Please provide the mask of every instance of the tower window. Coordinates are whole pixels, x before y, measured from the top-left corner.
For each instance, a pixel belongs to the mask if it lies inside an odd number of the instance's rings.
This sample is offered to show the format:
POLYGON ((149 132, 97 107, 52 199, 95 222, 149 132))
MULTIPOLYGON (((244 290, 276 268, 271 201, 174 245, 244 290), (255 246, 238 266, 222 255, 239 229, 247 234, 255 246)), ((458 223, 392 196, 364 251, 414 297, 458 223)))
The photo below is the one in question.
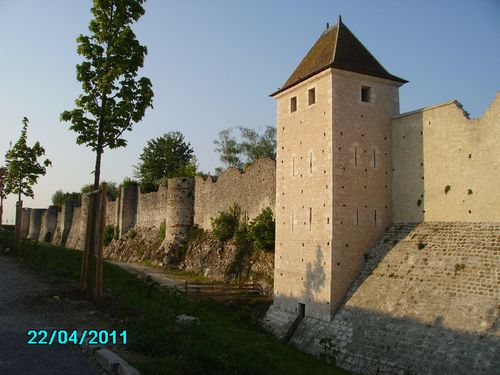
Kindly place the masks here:
POLYGON ((297 97, 295 96, 290 99, 290 112, 292 113, 296 111, 297 109, 297 97))
POLYGON ((308 90, 308 104, 311 105, 315 103, 316 102, 315 89, 316 88, 313 88, 308 90))
POLYGON ((361 101, 364 102, 371 102, 371 88, 366 86, 362 86, 361 89, 361 101))

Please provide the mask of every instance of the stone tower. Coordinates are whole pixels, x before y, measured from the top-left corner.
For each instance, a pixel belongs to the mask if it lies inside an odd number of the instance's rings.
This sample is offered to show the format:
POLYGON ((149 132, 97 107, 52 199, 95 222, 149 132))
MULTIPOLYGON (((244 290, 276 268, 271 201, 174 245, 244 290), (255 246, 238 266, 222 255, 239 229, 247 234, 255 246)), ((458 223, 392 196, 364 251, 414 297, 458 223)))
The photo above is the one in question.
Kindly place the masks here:
POLYGON ((304 315, 330 321, 354 278, 364 263, 364 254, 392 222, 391 189, 391 118, 399 113, 399 87, 407 81, 390 74, 383 67, 341 21, 339 16, 339 23, 325 30, 282 87, 272 95, 277 101, 276 241, 273 310, 287 314, 304 315))

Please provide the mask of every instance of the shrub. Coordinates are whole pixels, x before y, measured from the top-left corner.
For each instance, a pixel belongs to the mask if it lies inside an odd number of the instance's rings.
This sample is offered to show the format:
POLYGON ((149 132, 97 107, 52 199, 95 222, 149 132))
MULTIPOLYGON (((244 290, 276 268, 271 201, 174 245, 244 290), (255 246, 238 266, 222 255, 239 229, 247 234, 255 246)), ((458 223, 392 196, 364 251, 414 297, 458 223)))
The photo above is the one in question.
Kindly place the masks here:
POLYGON ((446 185, 445 189, 444 190, 445 194, 447 194, 451 189, 450 185, 446 185))
POLYGON ((137 233, 135 229, 130 229, 127 234, 127 237, 131 240, 135 239, 135 238, 137 235, 137 233))
POLYGON ((219 212, 215 217, 211 219, 212 231, 216 238, 217 238, 221 241, 225 241, 230 239, 233 237, 238 225, 241 211, 238 205, 234 204, 227 212, 219 212))
POLYGON ((248 236, 249 240, 253 242, 254 246, 259 249, 271 251, 274 250, 275 242, 275 222, 271 208, 267 207, 253 220, 250 223, 248 227, 248 236))
POLYGON ((161 242, 162 241, 165 239, 166 233, 166 223, 164 219, 160 225, 158 232, 158 238, 161 242))
POLYGON ((113 239, 115 235, 115 227, 112 225, 106 225, 104 229, 104 246, 108 246, 111 242, 113 239))
POLYGON ((421 250, 425 248, 427 244, 420 242, 418 244, 418 249, 421 250))
POLYGON ((471 190, 469 187, 468 191, 468 195, 474 194, 473 193, 472 188, 471 190))

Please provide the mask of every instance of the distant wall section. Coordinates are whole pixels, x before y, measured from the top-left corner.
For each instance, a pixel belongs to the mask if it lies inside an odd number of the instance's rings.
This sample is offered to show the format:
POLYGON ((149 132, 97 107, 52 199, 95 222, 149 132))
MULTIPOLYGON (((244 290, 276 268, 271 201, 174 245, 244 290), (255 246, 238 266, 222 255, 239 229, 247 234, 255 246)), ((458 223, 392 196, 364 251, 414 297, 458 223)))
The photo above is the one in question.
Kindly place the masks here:
POLYGON ((195 179, 194 224, 206 229, 211 229, 211 218, 217 215, 218 212, 226 211, 237 202, 243 212, 247 214, 249 219, 251 219, 258 215, 264 208, 269 207, 274 211, 275 205, 276 177, 276 162, 268 157, 257 161, 248 167, 243 173, 235 168, 230 168, 221 174, 214 183, 211 178, 204 179, 198 176, 195 179))

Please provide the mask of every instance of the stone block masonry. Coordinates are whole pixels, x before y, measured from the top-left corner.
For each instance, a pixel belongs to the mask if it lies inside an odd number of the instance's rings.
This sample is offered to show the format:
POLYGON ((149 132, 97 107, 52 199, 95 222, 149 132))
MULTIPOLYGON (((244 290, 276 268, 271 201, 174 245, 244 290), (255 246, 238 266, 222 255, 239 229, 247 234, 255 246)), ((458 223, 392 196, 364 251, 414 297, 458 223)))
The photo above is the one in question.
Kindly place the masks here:
POLYGON ((25 239, 27 238, 30 224, 30 219, 31 209, 29 208, 23 208, 22 212, 21 223, 21 229, 20 236, 21 234, 21 239, 25 239))
POLYGON ((204 179, 198 176, 195 179, 194 223, 200 227, 207 230, 211 229, 211 218, 215 216, 220 212, 226 211, 235 204, 238 204, 243 212, 251 219, 258 215, 264 208, 269 207, 274 211, 275 206, 276 176, 276 163, 274 160, 265 158, 257 161, 248 167, 243 173, 235 168, 230 168, 220 175, 215 182, 210 178, 204 179))
POLYGON ((40 232, 39 230, 38 241, 44 241, 51 242, 54 236, 56 230, 58 215, 59 210, 57 206, 49 206, 47 210, 42 214, 40 232))
POLYGON ((393 165, 393 209, 395 222, 445 221, 496 222, 500 220, 500 91, 480 119, 469 119, 459 102, 454 101, 397 116, 392 123, 393 165))
POLYGON ((323 351, 318 341, 325 337, 331 338, 339 354, 337 363, 348 370, 365 374, 413 374, 468 375, 473 374, 492 375, 497 374, 500 367, 500 347, 499 312, 500 294, 497 281, 500 276, 500 223, 486 223, 434 222, 421 224, 394 224, 384 235, 375 247, 368 253, 365 267, 347 294, 346 302, 330 323, 307 317, 303 320, 291 342, 302 350, 318 355, 323 351))
POLYGON ((46 209, 31 209, 30 214, 30 221, 28 235, 27 237, 28 239, 37 241, 38 239, 41 227, 42 216, 46 209))

